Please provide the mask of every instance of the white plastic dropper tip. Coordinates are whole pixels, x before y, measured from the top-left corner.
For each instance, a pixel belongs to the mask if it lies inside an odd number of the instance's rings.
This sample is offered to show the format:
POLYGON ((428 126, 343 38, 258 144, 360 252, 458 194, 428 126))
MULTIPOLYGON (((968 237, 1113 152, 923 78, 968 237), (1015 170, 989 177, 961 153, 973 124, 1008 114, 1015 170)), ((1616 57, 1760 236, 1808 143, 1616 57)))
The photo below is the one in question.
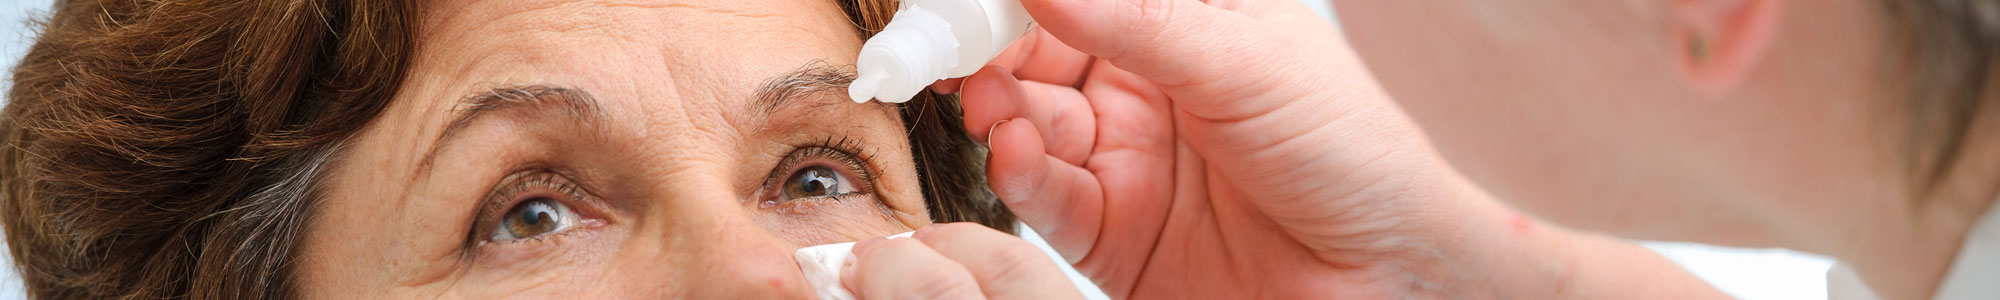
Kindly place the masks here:
POLYGON ((879 90, 883 76, 879 74, 869 74, 861 76, 852 82, 848 88, 848 96, 854 101, 858 103, 864 103, 875 98, 876 94, 879 90))

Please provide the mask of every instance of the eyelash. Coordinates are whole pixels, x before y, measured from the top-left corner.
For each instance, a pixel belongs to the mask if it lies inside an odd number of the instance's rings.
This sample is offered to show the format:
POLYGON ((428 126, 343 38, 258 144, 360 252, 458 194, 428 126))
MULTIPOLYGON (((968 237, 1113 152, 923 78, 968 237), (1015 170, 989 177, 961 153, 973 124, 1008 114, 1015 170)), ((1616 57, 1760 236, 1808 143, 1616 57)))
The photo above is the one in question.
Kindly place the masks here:
POLYGON ((771 201, 824 200, 842 201, 854 196, 861 196, 877 194, 874 188, 876 170, 871 167, 875 157, 875 152, 862 151, 858 140, 843 136, 835 138, 831 137, 804 147, 797 148, 783 158, 763 184, 765 192, 758 194, 759 202, 771 201), (792 174, 805 168, 818 165, 810 162, 815 159, 829 160, 839 165, 832 166, 838 172, 852 171, 855 183, 859 192, 829 197, 795 199, 785 200, 781 190, 792 174))

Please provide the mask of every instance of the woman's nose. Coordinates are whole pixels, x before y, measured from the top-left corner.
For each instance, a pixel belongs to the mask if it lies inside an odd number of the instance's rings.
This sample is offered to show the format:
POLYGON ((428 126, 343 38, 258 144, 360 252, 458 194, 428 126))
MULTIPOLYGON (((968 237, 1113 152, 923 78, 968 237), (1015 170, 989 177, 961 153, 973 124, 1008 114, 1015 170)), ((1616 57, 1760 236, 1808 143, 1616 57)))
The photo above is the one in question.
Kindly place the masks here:
POLYGON ((665 286, 678 286, 686 290, 670 294, 690 295, 694 298, 771 299, 810 299, 813 294, 802 276, 792 255, 796 247, 753 220, 744 206, 726 193, 714 193, 698 202, 688 199, 662 200, 676 202, 670 209, 658 210, 654 219, 677 220, 663 223, 670 227, 655 232, 666 235, 659 247, 665 248, 670 260, 683 262, 658 266, 657 272, 680 273, 669 277, 685 281, 665 286))

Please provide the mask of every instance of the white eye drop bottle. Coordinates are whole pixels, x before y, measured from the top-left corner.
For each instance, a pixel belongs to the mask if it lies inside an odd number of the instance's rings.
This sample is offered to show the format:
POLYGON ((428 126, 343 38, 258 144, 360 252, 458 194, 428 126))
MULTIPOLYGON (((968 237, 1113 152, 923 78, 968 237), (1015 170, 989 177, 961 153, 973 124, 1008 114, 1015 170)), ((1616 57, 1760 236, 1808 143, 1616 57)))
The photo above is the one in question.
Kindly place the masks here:
POLYGON ((883 30, 865 41, 857 61, 857 78, 849 87, 849 97, 857 102, 865 102, 870 99, 898 103, 905 102, 937 80, 971 75, 1025 33, 1033 23, 1018 0, 903 0, 897 12, 883 30))

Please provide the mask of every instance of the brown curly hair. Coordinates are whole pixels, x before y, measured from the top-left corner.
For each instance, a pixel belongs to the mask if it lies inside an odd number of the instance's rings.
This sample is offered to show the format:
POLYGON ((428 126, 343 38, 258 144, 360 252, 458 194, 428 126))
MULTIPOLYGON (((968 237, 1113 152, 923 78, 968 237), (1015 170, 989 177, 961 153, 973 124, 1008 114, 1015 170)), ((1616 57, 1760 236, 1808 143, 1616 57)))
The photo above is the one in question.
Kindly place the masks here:
MULTIPOLYGON (((297 248, 314 208, 321 167, 338 158, 341 144, 386 107, 403 80, 415 48, 413 24, 420 8, 406 1, 376 0, 243 1, 239 0, 65 0, 40 25, 38 40, 15 70, 10 99, 0 119, 0 219, 4 219, 8 249, 31 297, 56 299, 149 298, 236 299, 289 298, 293 297, 297 248)), ((955 97, 926 95, 903 107, 926 201, 935 221, 974 221, 1011 231, 1014 217, 985 189, 981 168, 985 151, 964 135, 955 97)), ((862 37, 884 26, 894 7, 892 0, 841 0, 862 37)))

